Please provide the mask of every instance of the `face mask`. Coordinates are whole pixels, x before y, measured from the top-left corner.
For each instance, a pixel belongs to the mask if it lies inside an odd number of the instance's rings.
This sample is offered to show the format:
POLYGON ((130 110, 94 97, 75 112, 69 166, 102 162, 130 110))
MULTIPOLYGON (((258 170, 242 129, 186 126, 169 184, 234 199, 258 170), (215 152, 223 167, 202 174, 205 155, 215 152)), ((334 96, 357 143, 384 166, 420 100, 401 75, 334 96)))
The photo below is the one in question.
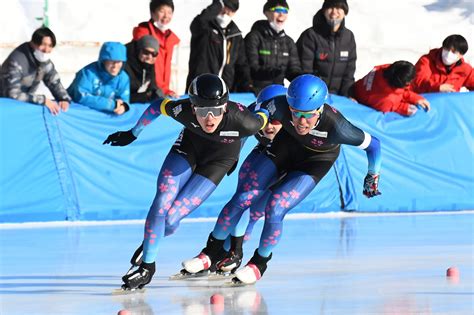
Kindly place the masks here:
POLYGON ((447 66, 449 66, 455 63, 460 59, 458 55, 446 49, 442 49, 442 59, 443 63, 447 66))
POLYGON ((158 21, 154 21, 154 23, 153 23, 155 27, 157 27, 160 31, 164 32, 168 30, 169 28, 169 23, 165 25, 166 24, 163 24, 158 21))
POLYGON ((219 26, 224 29, 225 28, 231 23, 232 19, 229 15, 225 14, 220 14, 216 16, 216 20, 219 26))
POLYGON ((341 24, 343 19, 326 19, 327 24, 333 28, 340 24, 341 24))
POLYGON ((279 33, 284 29, 284 25, 282 24, 278 24, 274 21, 270 21, 269 24, 272 29, 277 33, 279 33))
POLYGON ((37 49, 35 49, 33 53, 34 56, 38 61, 43 63, 49 61, 50 59, 50 53, 45 53, 37 49))

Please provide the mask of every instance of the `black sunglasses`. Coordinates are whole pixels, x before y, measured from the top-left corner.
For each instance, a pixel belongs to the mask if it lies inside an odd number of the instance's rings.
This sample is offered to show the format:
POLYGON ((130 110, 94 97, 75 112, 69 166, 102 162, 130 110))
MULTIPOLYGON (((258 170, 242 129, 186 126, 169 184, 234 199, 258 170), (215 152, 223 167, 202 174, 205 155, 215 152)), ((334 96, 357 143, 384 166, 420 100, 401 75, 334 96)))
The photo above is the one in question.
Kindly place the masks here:
POLYGON ((143 54, 147 56, 150 55, 154 57, 157 57, 158 56, 158 52, 151 51, 144 49, 142 50, 142 54, 143 54))

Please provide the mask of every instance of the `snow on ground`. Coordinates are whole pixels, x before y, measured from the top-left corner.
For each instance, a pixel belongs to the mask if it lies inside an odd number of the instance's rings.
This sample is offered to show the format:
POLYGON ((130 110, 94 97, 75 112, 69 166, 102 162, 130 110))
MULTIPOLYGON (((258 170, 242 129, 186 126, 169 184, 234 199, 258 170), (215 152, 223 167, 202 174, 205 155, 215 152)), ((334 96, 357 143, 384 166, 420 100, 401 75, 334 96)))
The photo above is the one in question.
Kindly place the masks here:
MULTIPOLYGON (((432 48, 440 47, 443 39, 450 34, 461 34, 469 41, 472 47, 465 56, 470 63, 474 63, 473 24, 474 26, 473 4, 471 0, 421 0, 397 1, 349 0, 349 13, 345 24, 355 33, 358 49, 356 79, 363 77, 373 66, 403 59, 415 63, 421 55, 426 53, 432 48)), ((149 18, 148 7, 149 0, 138 0, 131 2, 120 2, 109 0, 85 0, 79 1, 49 0, 49 22, 60 43, 53 56, 56 67, 62 75, 64 83, 67 87, 72 80, 75 72, 97 58, 100 45, 103 41, 120 41, 126 43, 131 39, 133 26, 149 18)), ((0 19, 6 31, 0 33, 0 63, 4 60, 14 47, 30 38, 32 32, 40 23, 36 18, 42 16, 43 0, 10 0, 0 3, 0 19)), ((173 86, 179 92, 183 93, 187 73, 190 36, 189 26, 193 18, 205 7, 210 4, 211 0, 175 0, 175 12, 171 28, 182 40, 175 57, 173 86)), ((301 33, 312 24, 312 17, 321 6, 324 0, 288 0, 290 7, 290 14, 286 29, 287 33, 296 41, 301 33)), ((234 19, 244 35, 248 33, 254 21, 264 18, 262 11, 264 0, 241 0, 240 8, 234 19)))

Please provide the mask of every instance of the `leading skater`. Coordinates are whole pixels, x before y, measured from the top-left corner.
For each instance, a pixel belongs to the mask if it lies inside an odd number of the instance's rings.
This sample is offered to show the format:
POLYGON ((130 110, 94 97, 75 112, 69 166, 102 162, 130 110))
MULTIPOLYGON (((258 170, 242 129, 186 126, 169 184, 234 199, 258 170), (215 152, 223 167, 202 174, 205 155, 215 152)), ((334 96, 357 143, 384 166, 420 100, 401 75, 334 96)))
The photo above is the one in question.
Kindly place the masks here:
POLYGON ((151 104, 131 130, 117 132, 108 136, 104 143, 119 146, 127 145, 134 141, 145 127, 160 115, 170 116, 185 127, 172 147, 163 164, 158 177, 156 194, 146 219, 143 246, 143 256, 138 269, 123 276, 123 290, 131 290, 140 289, 150 282, 155 272, 155 261, 158 251, 158 247, 163 237, 174 233, 180 221, 199 206, 214 190, 226 173, 230 171, 237 162, 241 145, 241 138, 253 135, 265 126, 268 120, 268 112, 264 109, 251 112, 243 105, 229 101, 227 86, 221 78, 212 74, 204 74, 195 78, 189 88, 189 99, 174 101, 167 99, 159 100, 151 104))
MULTIPOLYGON (((216 246, 228 237, 229 233, 237 224, 243 212, 253 205, 253 201, 273 184, 280 174, 285 174, 272 189, 272 193, 265 206, 265 221, 258 249, 245 267, 235 273, 234 283, 251 284, 260 279, 267 268, 267 264, 282 235, 283 221, 286 214, 306 197, 326 174, 338 157, 341 144, 349 144, 365 150, 368 158, 368 172, 364 180, 363 194, 370 198, 379 195, 378 184, 381 165, 381 152, 379 140, 351 124, 339 111, 325 103, 328 93, 326 84, 320 79, 312 75, 301 75, 292 81, 285 96, 278 96, 263 103, 258 109, 266 108, 270 114, 270 120, 279 120, 282 124, 282 129, 264 151, 246 167, 245 180, 240 181, 236 193, 224 207, 210 236, 206 247, 197 257, 183 262, 183 266, 192 273, 204 269, 215 260, 216 246)), ((242 253, 241 244, 234 242, 229 253, 230 257, 226 257, 223 261, 235 268, 240 263, 238 255, 242 253)))

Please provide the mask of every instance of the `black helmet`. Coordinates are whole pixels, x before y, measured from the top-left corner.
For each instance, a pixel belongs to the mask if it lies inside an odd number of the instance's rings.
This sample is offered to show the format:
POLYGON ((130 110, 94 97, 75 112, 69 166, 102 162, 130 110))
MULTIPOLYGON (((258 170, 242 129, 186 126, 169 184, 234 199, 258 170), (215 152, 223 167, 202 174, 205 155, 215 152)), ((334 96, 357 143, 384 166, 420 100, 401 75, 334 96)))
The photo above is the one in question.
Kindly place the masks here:
POLYGON ((228 88, 222 78, 216 75, 212 74, 203 74, 196 77, 191 83, 188 90, 188 94, 192 104, 198 107, 215 107, 223 105, 227 103, 229 98, 228 88))

